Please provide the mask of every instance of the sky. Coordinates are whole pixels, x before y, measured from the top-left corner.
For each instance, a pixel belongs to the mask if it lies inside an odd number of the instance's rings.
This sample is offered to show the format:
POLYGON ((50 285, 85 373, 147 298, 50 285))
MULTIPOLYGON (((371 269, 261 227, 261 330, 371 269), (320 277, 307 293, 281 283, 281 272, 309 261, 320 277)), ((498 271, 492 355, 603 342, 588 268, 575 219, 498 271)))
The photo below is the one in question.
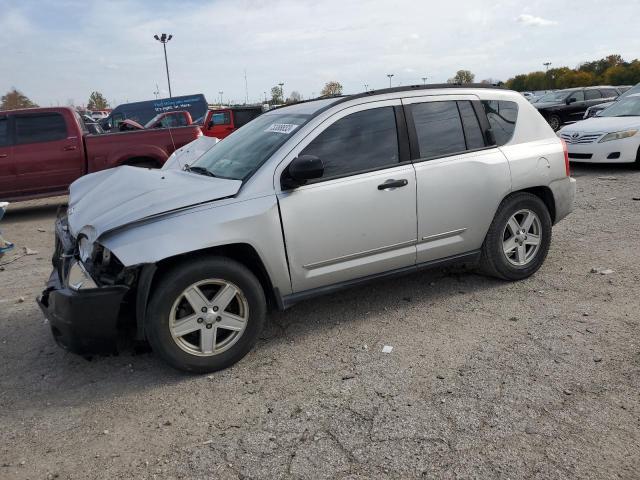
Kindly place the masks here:
POLYGON ((245 102, 245 70, 249 102, 257 102, 277 84, 283 82, 285 97, 294 89, 307 98, 318 95, 326 81, 339 80, 347 94, 390 85, 386 75, 393 73, 392 86, 422 83, 422 76, 430 83, 444 82, 460 69, 472 70, 478 81, 489 78, 505 80, 519 73, 544 69, 543 62, 572 67, 616 52, 628 60, 640 57, 640 35, 636 34, 640 11, 640 0, 580 1, 546 0, 452 0, 444 1, 421 0, 91 0, 0 0, 0 95, 14 86, 42 106, 86 103, 91 91, 101 91, 113 106, 130 101, 153 99, 157 83, 161 97, 169 96, 162 47, 152 36, 166 32, 174 36, 167 46, 173 96, 204 93, 210 103, 217 102, 221 90, 223 102, 245 102))

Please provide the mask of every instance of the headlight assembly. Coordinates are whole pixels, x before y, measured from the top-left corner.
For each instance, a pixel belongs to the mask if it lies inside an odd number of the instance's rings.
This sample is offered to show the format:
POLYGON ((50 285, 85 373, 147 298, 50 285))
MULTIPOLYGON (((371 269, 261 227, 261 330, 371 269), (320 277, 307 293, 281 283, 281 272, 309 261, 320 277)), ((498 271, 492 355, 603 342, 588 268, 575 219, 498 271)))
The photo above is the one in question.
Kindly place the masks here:
POLYGON ((91 257, 93 252, 94 244, 85 237, 81 236, 78 242, 78 251, 81 261, 85 262, 91 257))
POLYGON ((636 134, 639 131, 636 129, 629 130, 623 131, 608 133, 598 142, 601 143, 609 141, 622 139, 630 137, 636 134))
POLYGON ((74 261, 70 266, 67 278, 67 283, 68 287, 74 290, 97 288, 97 284, 80 261, 74 261))

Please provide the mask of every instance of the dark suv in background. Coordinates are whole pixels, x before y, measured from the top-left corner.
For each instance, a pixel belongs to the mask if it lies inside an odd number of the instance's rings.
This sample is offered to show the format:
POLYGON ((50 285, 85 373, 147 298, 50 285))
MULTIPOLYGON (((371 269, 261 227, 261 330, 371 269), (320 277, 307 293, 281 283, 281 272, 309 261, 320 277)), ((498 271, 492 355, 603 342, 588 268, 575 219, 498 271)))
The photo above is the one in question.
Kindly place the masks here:
POLYGON ((539 99, 533 104, 548 122, 555 132, 564 124, 577 121, 582 119, 587 108, 600 103, 611 101, 618 97, 621 93, 616 87, 606 86, 578 88, 560 90, 549 93, 539 99))

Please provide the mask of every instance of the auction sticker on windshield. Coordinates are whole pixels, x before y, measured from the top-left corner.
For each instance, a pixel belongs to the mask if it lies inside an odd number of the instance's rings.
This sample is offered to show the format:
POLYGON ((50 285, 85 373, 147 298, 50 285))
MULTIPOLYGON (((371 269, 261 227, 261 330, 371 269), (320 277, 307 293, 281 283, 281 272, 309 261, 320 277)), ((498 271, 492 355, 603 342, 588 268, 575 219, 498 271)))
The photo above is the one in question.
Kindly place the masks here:
POLYGON ((298 127, 299 126, 294 124, 274 123, 265 130, 265 132, 269 132, 278 133, 288 134, 290 133, 298 127))

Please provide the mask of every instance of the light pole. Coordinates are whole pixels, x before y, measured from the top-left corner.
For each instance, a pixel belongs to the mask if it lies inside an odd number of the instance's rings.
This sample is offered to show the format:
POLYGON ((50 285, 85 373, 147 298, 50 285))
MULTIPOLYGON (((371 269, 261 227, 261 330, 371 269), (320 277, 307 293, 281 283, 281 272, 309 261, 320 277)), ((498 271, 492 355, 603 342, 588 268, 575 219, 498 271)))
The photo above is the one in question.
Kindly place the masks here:
POLYGON ((364 86, 364 91, 367 92, 368 90, 368 84, 365 83, 364 86))
POLYGON ((394 75, 395 74, 388 74, 386 75, 389 79, 389 85, 390 89, 392 85, 391 83, 391 80, 394 75))
POLYGON ((222 106, 222 99, 223 91, 220 91, 218 92, 220 96, 220 106, 222 106))
POLYGON ((424 76, 426 77, 423 77, 421 78, 423 82, 423 85, 426 85, 426 80, 427 82, 428 77, 424 76))
POLYGON ((550 83, 548 79, 548 72, 549 66, 553 63, 551 62, 544 62, 543 65, 544 65, 546 69, 545 71, 545 75, 547 78, 547 85, 549 88, 550 84, 550 83))
POLYGON ((155 39, 163 44, 164 53, 165 59, 166 71, 168 84, 169 94, 170 99, 172 96, 170 80, 168 64, 166 48, 166 43, 173 39, 171 34, 168 35, 163 32, 160 36, 154 35, 155 39))
POLYGON ((280 89, 281 99, 284 104, 285 102, 283 88, 284 83, 279 83, 280 89))

